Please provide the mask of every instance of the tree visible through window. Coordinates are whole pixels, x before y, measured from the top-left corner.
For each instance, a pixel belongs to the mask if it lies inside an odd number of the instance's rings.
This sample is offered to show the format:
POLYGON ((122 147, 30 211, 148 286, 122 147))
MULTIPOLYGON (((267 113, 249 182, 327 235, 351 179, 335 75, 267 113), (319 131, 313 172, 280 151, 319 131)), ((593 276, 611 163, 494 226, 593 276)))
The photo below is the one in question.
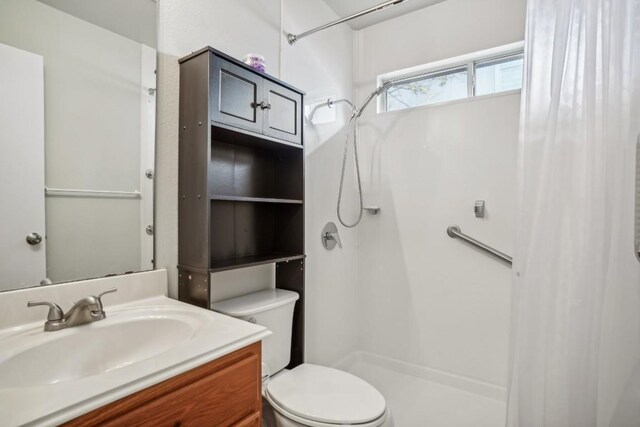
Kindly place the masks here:
POLYGON ((468 90, 468 78, 467 67, 425 75, 407 82, 399 82, 391 86, 387 93, 387 111, 391 111, 401 109, 447 101, 466 98, 468 90))
POLYGON ((384 96, 384 103, 385 111, 392 111, 443 102, 520 89, 522 84, 523 58, 522 50, 512 51, 497 57, 481 58, 443 70, 427 71, 423 74, 406 77, 394 78, 391 86, 384 96))

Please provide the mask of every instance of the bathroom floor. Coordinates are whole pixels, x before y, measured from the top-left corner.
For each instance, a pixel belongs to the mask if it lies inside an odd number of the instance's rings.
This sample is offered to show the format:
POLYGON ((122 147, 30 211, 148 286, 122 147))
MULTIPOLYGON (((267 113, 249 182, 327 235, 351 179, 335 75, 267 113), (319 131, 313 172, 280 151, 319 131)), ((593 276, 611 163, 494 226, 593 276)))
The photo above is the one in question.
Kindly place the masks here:
POLYGON ((385 397, 392 412, 395 427, 504 427, 506 406, 505 402, 427 380, 398 372, 366 361, 357 361, 348 371, 366 380, 378 389, 385 397))

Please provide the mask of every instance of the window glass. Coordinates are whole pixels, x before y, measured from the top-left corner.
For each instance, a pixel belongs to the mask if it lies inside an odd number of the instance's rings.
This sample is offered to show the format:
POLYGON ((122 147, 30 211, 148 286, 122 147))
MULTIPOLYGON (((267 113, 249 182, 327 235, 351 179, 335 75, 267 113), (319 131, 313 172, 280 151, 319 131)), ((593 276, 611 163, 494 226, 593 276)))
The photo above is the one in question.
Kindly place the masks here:
POLYGON ((466 98, 468 93, 468 76, 467 67, 465 67, 428 74, 420 77, 408 80, 403 80, 393 84, 390 89, 386 92, 386 111, 391 111, 441 102, 466 98))
POLYGON ((425 65, 421 74, 416 73, 414 68, 411 74, 386 80, 392 82, 389 90, 384 93, 382 105, 384 111, 393 111, 439 103, 522 89, 524 55, 522 48, 517 49, 503 50, 503 54, 497 53, 495 48, 490 54, 484 52, 468 55, 461 62, 454 62, 457 58, 452 58, 448 69, 429 68, 429 64, 425 65))
POLYGON ((504 58, 480 62, 475 63, 475 95, 478 96, 496 93, 506 91, 520 89, 522 85, 523 61, 523 55, 520 54, 504 58))

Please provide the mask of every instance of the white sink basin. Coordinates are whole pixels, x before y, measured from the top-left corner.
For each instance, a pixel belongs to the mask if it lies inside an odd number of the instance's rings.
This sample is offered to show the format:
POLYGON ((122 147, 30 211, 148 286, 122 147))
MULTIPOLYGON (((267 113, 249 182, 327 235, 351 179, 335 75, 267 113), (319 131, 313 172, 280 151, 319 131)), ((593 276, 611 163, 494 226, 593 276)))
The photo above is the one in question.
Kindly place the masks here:
POLYGON ((56 384, 111 372, 143 361, 176 348, 191 340, 194 335, 208 320, 205 314, 195 311, 170 307, 141 310, 136 308, 107 314, 107 319, 89 324, 54 332, 43 332, 42 326, 22 331, 10 338, 12 351, 8 354, 0 355, 0 388, 21 388, 56 384))

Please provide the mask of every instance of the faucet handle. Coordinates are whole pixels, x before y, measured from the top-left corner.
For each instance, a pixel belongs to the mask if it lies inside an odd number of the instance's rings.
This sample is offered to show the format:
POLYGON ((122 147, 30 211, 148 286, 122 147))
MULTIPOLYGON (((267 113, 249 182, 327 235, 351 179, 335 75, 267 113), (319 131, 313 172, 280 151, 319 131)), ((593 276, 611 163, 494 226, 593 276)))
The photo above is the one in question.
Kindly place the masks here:
POLYGON ((342 243, 336 225, 332 222, 328 222, 323 228, 321 235, 321 240, 323 245, 327 250, 331 250, 337 245, 342 249, 342 243))
POLYGON ((27 304, 28 307, 41 306, 48 306, 49 310, 47 318, 48 321, 58 321, 62 320, 63 316, 63 312, 61 308, 57 304, 48 302, 37 302, 29 301, 27 304))
POLYGON ((340 237, 338 232, 336 231, 337 232, 330 233, 329 238, 335 240, 340 249, 342 249, 343 246, 342 245, 340 237))
POLYGON ((328 231, 324 234, 323 238, 326 242, 327 241, 331 240, 336 242, 338 246, 342 249, 342 245, 340 237, 337 231, 333 232, 328 231))
POLYGON ((108 290, 107 290, 97 295, 97 297, 98 301, 102 304, 101 298, 106 294, 113 293, 117 292, 117 288, 113 288, 108 290))

